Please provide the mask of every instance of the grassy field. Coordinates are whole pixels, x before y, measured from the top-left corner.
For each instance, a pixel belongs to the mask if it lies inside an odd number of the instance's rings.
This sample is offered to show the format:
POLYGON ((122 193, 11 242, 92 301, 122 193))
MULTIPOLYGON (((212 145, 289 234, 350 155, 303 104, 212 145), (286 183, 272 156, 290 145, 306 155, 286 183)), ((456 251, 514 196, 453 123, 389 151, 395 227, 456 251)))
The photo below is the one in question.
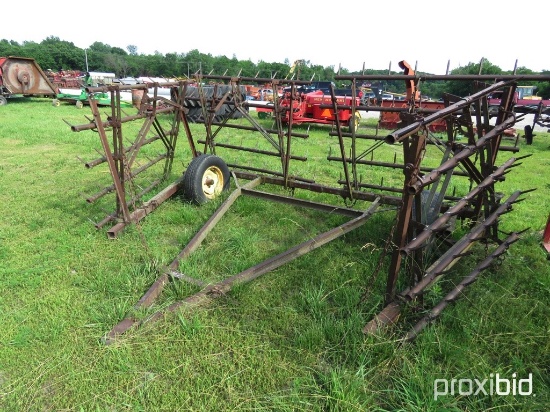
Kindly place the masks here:
MULTIPOLYGON (((103 336, 128 313, 157 277, 159 267, 170 263, 224 199, 219 199, 199 207, 176 198, 164 203, 138 225, 127 228, 117 239, 108 239, 104 229, 97 230, 93 224, 112 211, 114 203, 88 204, 84 199, 111 178, 105 168, 86 169, 81 162, 98 157, 99 141, 95 132, 73 133, 67 124, 85 124, 89 109, 79 110, 67 103, 54 108, 47 99, 14 99, 0 109, 0 318, 0 411, 547 411, 550 404, 550 266, 541 245, 541 233, 550 212, 550 134, 538 133, 530 146, 520 139, 518 156, 531 154, 499 184, 503 193, 531 189, 500 222, 502 231, 528 231, 451 306, 411 344, 401 344, 400 339, 411 325, 406 315, 397 326, 368 337, 360 330, 382 308, 387 260, 377 267, 396 211, 383 208, 364 226, 231 292, 202 307, 185 307, 123 335, 112 345, 103 345, 103 336), (519 390, 501 396, 506 384, 496 382, 497 375, 519 390), (528 378, 533 390, 516 385, 528 378)), ((341 217, 245 197, 238 200, 201 247, 179 266, 181 272, 208 282, 219 281, 348 220, 341 217)), ((299 170, 307 177, 338 179, 341 172, 322 160, 338 151, 337 141, 321 127, 311 129, 309 139, 295 142, 296 153, 310 158, 299 170)), ((166 289, 153 307, 140 314, 143 318, 199 290, 196 286, 174 281, 166 289)), ((464 259, 424 297, 427 307, 439 302, 458 275, 470 269, 469 259, 464 259)), ((190 161, 190 151, 180 139, 172 174, 177 179, 190 161)), ((398 178, 375 170, 366 177, 387 184, 398 178)), ((399 146, 386 146, 384 155, 400 157, 399 146)), ((202 125, 192 124, 198 137, 204 132, 202 125)), ((485 248, 477 247, 473 256, 484 256, 485 248)), ((503 152, 498 164, 514 154, 503 152)), ((245 134, 234 137, 242 142, 251 138, 245 134)), ((304 195, 313 200, 326 200, 318 196, 304 195)), ((457 184, 458 193, 468 187, 457 184)))

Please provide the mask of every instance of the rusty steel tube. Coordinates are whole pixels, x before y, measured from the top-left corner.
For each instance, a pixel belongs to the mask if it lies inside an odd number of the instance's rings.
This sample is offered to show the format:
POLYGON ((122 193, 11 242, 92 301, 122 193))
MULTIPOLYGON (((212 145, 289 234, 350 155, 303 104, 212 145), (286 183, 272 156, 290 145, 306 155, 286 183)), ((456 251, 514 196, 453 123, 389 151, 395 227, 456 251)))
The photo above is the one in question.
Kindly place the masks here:
POLYGON ((516 191, 488 217, 457 242, 431 269, 424 277, 407 292, 405 296, 412 301, 417 295, 421 294, 428 285, 433 282, 435 278, 445 271, 447 267, 473 243, 483 236, 486 229, 497 221, 500 216, 510 210, 512 204, 516 202, 519 197, 523 192, 516 191))
POLYGON ((476 187, 438 218, 428 226, 415 238, 400 250, 404 254, 408 254, 414 250, 419 249, 423 245, 425 241, 429 239, 433 233, 438 231, 445 227, 448 221, 465 207, 477 196, 489 186, 502 177, 507 169, 511 167, 516 160, 515 158, 511 158, 480 183, 476 187))
POLYGON ((449 159, 427 175, 419 177, 416 181, 409 185, 407 189, 410 194, 417 194, 425 187, 436 181, 443 173, 454 168, 461 162, 486 145, 494 138, 498 136, 512 125, 515 123, 515 118, 511 116, 492 130, 476 141, 475 145, 469 145, 465 147, 453 157, 449 159))
MULTIPOLYGON (((357 165, 358 164, 376 166, 396 169, 400 169, 405 170, 406 165, 400 163, 396 163, 376 161, 360 160, 356 160, 357 165)), ((418 169, 424 172, 432 172, 435 168, 423 166, 418 169)), ((329 156, 326 160, 333 161, 338 161, 340 162, 344 160, 339 157, 333 156, 329 156)), ((461 171, 452 173, 457 176, 469 176, 468 174, 461 171)), ((346 159, 347 163, 351 162, 351 159, 346 159)), ((399 190, 402 192, 402 189, 399 190)))
POLYGON ((284 80, 269 78, 245 77, 238 77, 218 75, 200 75, 199 77, 203 79, 208 79, 224 81, 229 81, 236 82, 241 81, 261 83, 291 84, 300 85, 304 85, 311 84, 311 81, 301 80, 284 80))
MULTIPOLYGON (((144 119, 150 115, 147 113, 141 113, 131 116, 127 116, 116 120, 118 124, 124 123, 140 119, 144 119)), ((96 122, 91 122, 87 124, 77 125, 72 125, 70 129, 74 132, 78 132, 86 130, 92 130, 97 128, 96 122)), ((157 114, 174 112, 173 111, 177 109, 173 107, 168 107, 164 108, 158 109, 156 111, 157 114)), ((103 129, 104 128, 112 127, 116 125, 110 121, 102 122, 103 129)))
POLYGON ((484 270, 488 268, 494 260, 503 254, 514 243, 520 239, 519 234, 515 232, 507 237, 490 255, 477 265, 475 269, 467 276, 450 292, 425 316, 408 332, 404 340, 409 341, 414 340, 419 333, 428 325, 433 322, 450 303, 456 301, 463 292, 465 288, 477 280, 478 275, 484 270))
MULTIPOLYGON (((248 126, 236 124, 227 124, 216 122, 211 122, 211 125, 214 126, 232 128, 243 130, 254 131, 258 131, 258 128, 252 126, 248 126)), ((306 133, 302 133, 292 132, 291 135, 293 137, 304 138, 309 138, 309 135, 306 133)), ((266 132, 275 134, 278 130, 268 129, 264 129, 266 132)), ((198 121, 195 123, 200 123, 204 124, 206 122, 202 121, 198 121)))
MULTIPOLYGON (((92 168, 107 161, 107 158, 104 156, 85 163, 85 167, 88 168, 92 168)), ((143 142, 142 146, 144 146, 151 143, 160 138, 158 135, 152 137, 148 139, 143 142)), ((126 153, 135 148, 132 146, 128 146, 124 151, 126 153)))
MULTIPOLYGON (((277 157, 281 155, 279 153, 265 150, 256 149, 240 146, 228 144, 220 143, 213 143, 213 147, 219 147, 238 150, 246 152, 261 154, 277 157)), ((290 159, 302 161, 307 161, 307 157, 290 155, 290 159)), ((198 143, 203 144, 207 142, 203 140, 198 140, 198 143)))
MULTIPOLYGON (((181 184, 183 180, 183 176, 168 186, 133 212, 130 216, 130 222, 138 222, 157 208, 165 201, 173 196, 181 188, 181 184)), ((113 239, 117 236, 120 231, 124 229, 129 222, 119 222, 107 231, 108 238, 113 239)))
POLYGON ((490 93, 507 85, 507 82, 499 82, 481 91, 463 99, 422 119, 396 131, 388 135, 385 140, 388 144, 394 144, 401 141, 420 130, 422 127, 426 126, 435 121, 444 118, 457 111, 472 104, 475 101, 490 94, 490 93))

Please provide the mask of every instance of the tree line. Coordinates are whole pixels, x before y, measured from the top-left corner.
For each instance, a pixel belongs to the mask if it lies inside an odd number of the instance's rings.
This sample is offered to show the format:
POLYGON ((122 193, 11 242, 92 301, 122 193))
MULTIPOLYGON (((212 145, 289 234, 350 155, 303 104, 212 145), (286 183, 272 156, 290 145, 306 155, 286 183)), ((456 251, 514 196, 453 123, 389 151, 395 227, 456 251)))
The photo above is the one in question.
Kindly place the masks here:
MULTIPOLYGON (((368 69, 352 72, 345 68, 325 67, 311 63, 308 59, 290 63, 287 59, 283 63, 262 61, 255 63, 249 60, 238 60, 234 54, 231 59, 225 56, 213 56, 195 49, 185 53, 172 53, 162 54, 157 52, 151 55, 139 54, 136 45, 129 45, 124 49, 95 41, 87 50, 77 47, 72 43, 51 35, 39 43, 28 41, 21 43, 4 39, 0 40, 0 56, 14 56, 34 58, 42 69, 55 71, 68 70, 111 72, 120 78, 129 77, 141 77, 192 78, 195 73, 262 78, 290 78, 306 80, 334 81, 336 75, 351 75, 355 74, 374 75, 401 74, 395 71, 368 69)), ((472 93, 471 86, 459 81, 427 81, 422 84, 422 94, 439 99, 445 92, 463 97, 472 93)), ((405 93, 405 81, 387 81, 380 85, 385 90, 397 93, 405 93)), ((525 85, 533 85, 537 87, 537 94, 545 99, 550 98, 550 82, 525 82, 525 85)), ((452 70, 450 74, 479 74, 480 64, 471 63, 452 70)), ((485 60, 482 65, 481 74, 511 74, 485 60)), ((516 74, 550 74, 549 70, 538 73, 524 67, 519 67, 516 74)))

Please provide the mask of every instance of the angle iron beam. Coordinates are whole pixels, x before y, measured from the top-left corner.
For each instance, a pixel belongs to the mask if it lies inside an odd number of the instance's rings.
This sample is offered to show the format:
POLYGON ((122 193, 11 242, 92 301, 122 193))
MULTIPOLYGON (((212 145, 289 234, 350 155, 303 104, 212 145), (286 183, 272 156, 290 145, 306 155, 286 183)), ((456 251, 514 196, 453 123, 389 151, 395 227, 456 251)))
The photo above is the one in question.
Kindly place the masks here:
MULTIPOLYGON (((184 259, 197 249, 210 231, 211 231, 240 195, 242 188, 238 186, 223 203, 172 262, 170 265, 162 269, 162 272, 146 292, 134 306, 134 310, 150 307, 162 292, 165 285, 169 282, 171 272, 177 271, 180 261, 184 259)), ((104 339, 105 344, 110 344, 120 335, 139 323, 134 317, 130 316, 123 319, 111 329, 104 339)), ((260 177, 246 184, 250 187, 254 187, 262 182, 260 177)))
MULTIPOLYGON (((337 99, 334 92, 334 86, 331 84, 329 88, 330 92, 332 106, 331 106, 334 113, 336 129, 338 136, 338 142, 340 151, 340 155, 343 160, 342 163, 346 185, 345 186, 348 192, 346 197, 350 200, 353 200, 353 196, 354 188, 352 188, 345 147, 343 138, 342 134, 342 130, 341 123, 339 115, 337 99)), ((352 160, 352 168, 354 164, 352 160)))
MULTIPOLYGON (((103 341, 107 345, 115 342, 118 337, 134 326, 138 326, 146 322, 153 322, 163 317, 165 313, 173 312, 184 305, 196 305, 204 303, 208 300, 221 296, 229 292, 234 285, 247 283, 265 274, 270 272, 287 263, 318 248, 363 225, 375 212, 379 204, 379 200, 375 200, 368 209, 359 216, 349 221, 285 251, 239 273, 214 284, 209 285, 199 292, 172 304, 163 310, 156 312, 143 321, 138 321, 133 318, 127 318, 118 323, 106 336, 103 341)), ((168 275, 164 274, 154 283, 158 286, 150 296, 157 295, 168 279, 168 275)))
POLYGON ((177 270, 180 261, 184 259, 200 246, 202 242, 233 204, 242 193, 242 188, 252 188, 262 183, 262 178, 259 177, 242 186, 238 186, 211 216, 203 226, 180 253, 172 262, 168 267, 172 270, 177 270))
MULTIPOLYGON (((296 189, 301 189, 319 193, 323 193, 340 196, 340 197, 345 198, 347 190, 319 184, 312 182, 308 182, 293 180, 288 181, 288 187, 296 189)), ((388 196, 360 191, 355 191, 354 194, 355 199, 371 202, 379 198, 381 204, 396 206, 401 204, 401 197, 393 196, 388 196)), ((265 183, 284 186, 284 182, 278 176, 263 176, 264 182, 265 183)), ((249 180, 256 178, 259 175, 241 171, 234 171, 237 177, 249 180)))
MULTIPOLYGON (((170 198, 180 190, 182 186, 183 176, 165 188, 160 192, 131 213, 131 217, 130 222, 139 222, 147 215, 156 209, 165 201, 170 198)), ((121 231, 130 223, 128 222, 119 222, 110 229, 108 230, 107 234, 110 239, 114 239, 118 234, 121 231)), ((151 188, 157 186, 151 184, 151 188)))
POLYGON ((125 193, 123 183, 119 175, 116 163, 113 157, 113 154, 107 139, 106 133, 102 123, 98 108, 97 101, 90 98, 89 103, 92 109, 93 114, 96 121, 98 131, 110 172, 114 183, 113 183, 117 196, 118 202, 120 202, 120 207, 125 221, 129 221, 130 215, 125 199, 125 193))
POLYGON ((407 243, 407 239, 411 237, 411 224, 413 205, 416 195, 406 190, 407 186, 415 179, 418 172, 418 168, 421 162, 421 157, 425 147, 426 136, 422 135, 412 135, 410 141, 406 141, 403 147, 405 157, 405 161, 408 165, 404 171, 405 177, 404 188, 402 194, 402 202, 398 214, 398 218, 394 235, 394 242, 395 248, 392 255, 386 283, 386 288, 385 301, 388 303, 394 300, 397 281, 401 266, 403 255, 398 251, 407 243))
POLYGON ((389 75, 335 75, 335 80, 353 81, 376 80, 412 80, 416 81, 437 80, 448 80, 477 81, 483 81, 487 82, 502 81, 510 82, 519 81, 550 81, 550 75, 545 74, 533 75, 526 74, 510 75, 502 74, 498 75, 494 74, 468 75, 418 75, 391 74, 389 75))
POLYGON ((293 197, 280 195, 267 192, 243 188, 241 193, 248 196, 295 206, 312 209, 331 214, 336 214, 354 218, 363 214, 363 211, 352 209, 345 207, 341 207, 328 204, 310 201, 293 197))

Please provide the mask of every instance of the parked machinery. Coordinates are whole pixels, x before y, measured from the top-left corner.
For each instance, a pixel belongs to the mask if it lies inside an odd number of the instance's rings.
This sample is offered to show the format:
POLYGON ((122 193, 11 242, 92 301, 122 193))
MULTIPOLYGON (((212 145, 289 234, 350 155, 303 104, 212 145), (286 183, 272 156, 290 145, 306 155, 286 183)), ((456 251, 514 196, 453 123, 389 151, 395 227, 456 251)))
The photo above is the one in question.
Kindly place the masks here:
POLYGON ((55 97, 57 92, 56 88, 50 81, 46 75, 34 59, 30 58, 9 56, 10 57, 0 57, 0 105, 7 105, 7 99, 18 95, 26 96, 55 97))
MULTIPOLYGON (((288 87, 280 98, 263 107, 257 107, 256 110, 259 118, 265 118, 273 116, 273 111, 280 111, 285 114, 281 119, 284 125, 291 122, 295 124, 315 124, 336 125, 337 117, 339 122, 350 130, 357 130, 361 117, 359 111, 352 110, 352 101, 353 97, 351 92, 346 95, 333 88, 326 90, 321 89, 305 92, 301 90, 309 90, 308 85, 304 85, 296 87, 288 87)), ((354 107, 360 105, 360 96, 356 95, 354 107)))

